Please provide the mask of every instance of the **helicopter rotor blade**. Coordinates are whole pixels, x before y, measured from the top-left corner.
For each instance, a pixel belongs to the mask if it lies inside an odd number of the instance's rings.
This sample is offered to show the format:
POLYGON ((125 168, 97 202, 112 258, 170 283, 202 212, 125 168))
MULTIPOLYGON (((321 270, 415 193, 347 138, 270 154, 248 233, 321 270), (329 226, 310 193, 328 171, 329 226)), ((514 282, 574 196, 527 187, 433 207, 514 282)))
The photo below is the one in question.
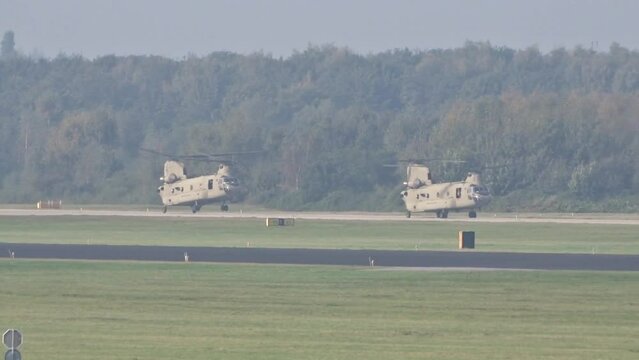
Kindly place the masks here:
POLYGON ((256 154, 264 152, 262 151, 255 151, 233 152, 222 153, 196 154, 188 154, 182 155, 170 154, 146 148, 140 148, 140 150, 156 155, 158 155, 177 160, 193 161, 210 162, 215 162, 220 163, 231 164, 235 163, 232 156, 238 156, 256 154))
POLYGON ((447 159, 435 158, 411 158, 409 159, 398 159, 396 164, 385 164, 382 166, 389 167, 397 167, 404 166, 399 164, 424 164, 436 162, 437 163, 465 163, 468 161, 462 160, 447 159))
POLYGON ((140 148, 141 151, 147 152, 152 154, 157 155, 168 157, 172 157, 172 155, 165 153, 150 149, 146 148, 140 148))
POLYGON ((206 156, 213 157, 224 157, 228 156, 245 155, 249 155, 262 153, 265 151, 254 150, 256 151, 231 152, 225 153, 215 153, 205 154, 206 156))
POLYGON ((410 158, 408 159, 399 159, 398 162, 404 162, 402 163, 409 162, 439 162, 458 163, 464 163, 467 161, 465 160, 448 159, 436 158, 410 158))

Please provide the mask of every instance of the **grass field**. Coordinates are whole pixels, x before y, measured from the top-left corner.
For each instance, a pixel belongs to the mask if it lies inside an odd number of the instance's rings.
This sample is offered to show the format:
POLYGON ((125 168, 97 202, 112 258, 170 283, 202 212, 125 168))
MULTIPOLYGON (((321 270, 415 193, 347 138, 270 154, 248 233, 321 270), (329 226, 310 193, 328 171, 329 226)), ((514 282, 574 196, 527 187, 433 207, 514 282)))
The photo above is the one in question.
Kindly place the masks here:
POLYGON ((231 219, 194 218, 55 216, 45 217, 8 216, 0 218, 0 241, 7 242, 39 243, 114 244, 209 246, 252 247, 380 249, 421 250, 452 250, 457 248, 457 234, 459 230, 475 231, 477 251, 571 252, 579 253, 639 254, 639 226, 633 225, 556 224, 548 223, 474 223, 447 221, 441 222, 298 220, 294 227, 266 228, 263 219, 245 218, 231 219))
MULTIPOLYGON (((0 330, 16 327, 24 333, 23 357, 27 359, 220 359, 635 359, 639 357, 639 273, 544 271, 412 271, 341 267, 153 263, 13 260, 0 259, 0 330)), ((517 223, 405 222, 298 220, 294 227, 266 228, 262 219, 161 218, 145 217, 40 216, 36 217, 0 217, 0 242, 167 245, 261 247, 455 250, 458 230, 475 230, 478 250, 490 251, 639 253, 636 225, 610 225, 517 223)))
POLYGON ((532 271, 426 272, 333 267, 140 263, 113 262, 11 261, 0 259, 0 328, 18 327, 24 335, 23 358, 33 360, 57 358, 74 359, 376 359, 636 359, 639 355, 639 273, 595 273, 532 271))

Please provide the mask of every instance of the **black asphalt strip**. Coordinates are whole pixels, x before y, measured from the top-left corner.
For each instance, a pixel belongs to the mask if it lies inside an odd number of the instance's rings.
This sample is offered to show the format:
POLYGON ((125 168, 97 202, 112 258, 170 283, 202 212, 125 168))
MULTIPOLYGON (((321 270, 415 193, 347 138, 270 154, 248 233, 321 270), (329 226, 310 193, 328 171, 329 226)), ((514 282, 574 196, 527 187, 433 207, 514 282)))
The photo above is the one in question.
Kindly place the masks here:
POLYGON ((252 248, 207 247, 90 245, 0 243, 0 257, 7 258, 13 256, 18 259, 24 258, 35 259, 111 260, 156 261, 185 261, 185 254, 191 262, 212 262, 280 264, 369 266, 372 259, 375 266, 394 267, 470 268, 565 270, 615 271, 639 271, 639 255, 573 254, 482 252, 476 252, 472 250, 450 251, 407 251, 373 250, 304 249, 252 248))

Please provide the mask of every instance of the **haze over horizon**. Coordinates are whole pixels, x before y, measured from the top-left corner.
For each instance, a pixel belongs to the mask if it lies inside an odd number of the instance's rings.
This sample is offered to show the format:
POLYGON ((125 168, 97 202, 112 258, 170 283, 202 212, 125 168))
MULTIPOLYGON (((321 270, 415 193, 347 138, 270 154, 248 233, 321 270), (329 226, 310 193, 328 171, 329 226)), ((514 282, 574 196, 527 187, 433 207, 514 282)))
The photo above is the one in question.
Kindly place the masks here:
POLYGON ((53 2, 42 0, 0 0, 0 32, 14 31, 16 50, 27 55, 54 57, 60 54, 77 55, 93 58, 105 55, 158 55, 178 59, 191 55, 203 56, 216 51, 228 51, 243 54, 261 52, 278 57, 287 57, 312 45, 330 44, 364 54, 400 49, 422 50, 461 47, 467 41, 489 42, 493 45, 521 49, 534 46, 545 52, 562 47, 571 49, 578 46, 606 52, 613 42, 634 51, 639 49, 639 22, 635 21, 639 10, 639 1, 625 0, 539 0, 534 2, 501 0, 472 1, 468 0, 435 1, 431 0, 356 0, 344 1, 280 0, 274 1, 252 0, 187 0, 180 2, 163 0, 103 1, 61 0, 53 2))

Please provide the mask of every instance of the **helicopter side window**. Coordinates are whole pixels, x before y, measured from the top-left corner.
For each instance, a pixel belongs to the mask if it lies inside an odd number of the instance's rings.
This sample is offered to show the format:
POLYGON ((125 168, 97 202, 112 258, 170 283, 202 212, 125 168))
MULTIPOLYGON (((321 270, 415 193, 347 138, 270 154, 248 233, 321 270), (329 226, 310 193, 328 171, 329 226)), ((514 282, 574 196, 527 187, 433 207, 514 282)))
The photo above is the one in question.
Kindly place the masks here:
POLYGON ((462 188, 456 188, 456 198, 461 198, 462 188))
POLYGON ((213 185, 214 181, 213 179, 209 179, 208 184, 208 189, 211 190, 213 189, 213 185))

